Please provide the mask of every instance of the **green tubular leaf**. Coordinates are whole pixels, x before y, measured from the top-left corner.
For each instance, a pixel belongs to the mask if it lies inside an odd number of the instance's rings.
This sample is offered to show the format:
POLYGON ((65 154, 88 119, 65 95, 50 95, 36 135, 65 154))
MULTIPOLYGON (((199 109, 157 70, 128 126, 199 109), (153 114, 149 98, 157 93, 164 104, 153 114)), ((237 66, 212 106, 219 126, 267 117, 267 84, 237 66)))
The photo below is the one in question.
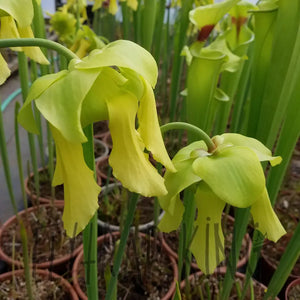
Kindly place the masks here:
POLYGON ((113 98, 107 99, 106 100, 109 116, 109 128, 111 133, 113 144, 113 148, 109 160, 111 166, 112 166, 114 176, 122 182, 123 186, 134 192, 147 196, 157 196, 166 194, 167 191, 164 185, 164 179, 160 176, 155 168, 151 164, 148 159, 148 154, 144 153, 145 146, 139 134, 135 128, 135 120, 138 107, 138 101, 136 97, 124 91, 113 98))
POLYGON ((31 87, 28 95, 25 102, 20 111, 18 117, 18 121, 24 128, 30 132, 38 134, 39 132, 36 124, 31 106, 31 101, 37 98, 48 88, 58 80, 62 79, 68 72, 65 70, 55 74, 51 74, 43 76, 36 80, 31 87))
POLYGON ((222 213, 226 203, 216 196, 208 186, 202 181, 198 186, 195 196, 196 205, 198 209, 198 214, 197 219, 194 224, 197 230, 191 245, 191 250, 196 259, 198 267, 206 274, 210 274, 213 273, 218 264, 224 259, 224 239, 221 224, 222 213))
POLYGON ((144 95, 142 96, 138 110, 138 116, 139 126, 138 130, 144 143, 146 147, 153 155, 154 159, 158 161, 164 165, 167 169, 173 172, 176 171, 171 161, 165 148, 160 129, 158 121, 156 108, 154 94, 150 84, 144 81, 144 95))
POLYGON ((76 64, 76 69, 88 69, 99 68, 107 66, 114 66, 128 68, 135 71, 139 74, 154 87, 156 83, 158 72, 157 66, 155 61, 149 52, 144 49, 136 44, 130 41, 123 40, 119 40, 109 44, 101 49, 93 50, 89 56, 83 59, 80 63, 76 64))
POLYGON ((17 22, 20 27, 25 27, 30 26, 31 23, 33 18, 33 9, 32 0, 23 0, 21 5, 19 0, 8 0, 10 1, 4 0, 0 0, 0 12, 3 11, 9 15, 11 15, 17 22))
POLYGON ((100 73, 101 69, 95 69, 93 70, 74 70, 70 72, 60 80, 57 81, 53 84, 43 93, 36 99, 36 106, 47 120, 55 127, 56 127, 67 140, 75 142, 85 142, 86 138, 83 132, 80 119, 81 111, 81 107, 84 100, 100 73))
POLYGON ((191 11, 190 11, 189 15, 190 21, 200 29, 205 26, 208 25, 214 25, 218 23, 221 19, 239 0, 228 0, 219 3, 211 4, 203 6, 200 6, 191 11))
POLYGON ((64 203, 65 201, 63 217, 64 227, 68 236, 72 237, 82 231, 86 226, 98 208, 98 195, 101 189, 95 181, 93 171, 88 168, 84 160, 82 146, 80 142, 75 143, 67 141, 52 125, 51 130, 56 144, 57 164, 53 180, 53 185, 64 183, 64 203), (73 231, 76 227, 76 232, 73 231))
POLYGON ((244 136, 244 135, 233 133, 226 133, 221 135, 224 144, 229 144, 231 145, 247 147, 254 151, 257 155, 260 161, 270 161, 271 165, 274 166, 281 163, 282 160, 280 156, 273 157, 271 151, 260 142, 256 139, 244 136))
POLYGON ((259 197, 263 191, 265 186, 265 179, 263 171, 256 153, 247 147, 237 146, 232 147, 225 147, 222 149, 217 150, 217 152, 208 157, 199 157, 193 164, 193 170, 212 190, 220 199, 236 207, 244 208, 253 204, 259 197))
POLYGON ((282 226, 271 205, 271 203, 266 188, 262 194, 256 202, 252 204, 251 209, 251 213, 253 217, 255 226, 266 238, 275 242, 282 236, 287 233, 282 226))

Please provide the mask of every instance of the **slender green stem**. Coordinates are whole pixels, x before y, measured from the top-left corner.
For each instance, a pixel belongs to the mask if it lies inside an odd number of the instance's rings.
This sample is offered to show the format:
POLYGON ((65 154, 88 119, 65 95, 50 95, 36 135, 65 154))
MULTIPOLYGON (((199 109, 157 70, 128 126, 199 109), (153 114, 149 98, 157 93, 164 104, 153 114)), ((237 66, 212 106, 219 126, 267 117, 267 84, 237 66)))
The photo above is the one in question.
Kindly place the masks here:
POLYGON ((192 125, 188 123, 182 122, 172 122, 161 126, 161 132, 163 133, 170 130, 180 129, 189 131, 190 132, 199 137, 199 140, 203 140, 206 144, 208 148, 208 151, 211 152, 215 149, 215 145, 208 135, 202 130, 196 126, 192 125))
POLYGON ((39 38, 20 38, 16 39, 1 39, 0 42, 0 48, 17 47, 27 47, 25 46, 31 47, 35 46, 39 47, 43 47, 57 51, 59 53, 65 57, 69 60, 76 58, 78 59, 77 55, 73 53, 73 52, 62 45, 53 41, 45 39, 39 38))
POLYGON ((113 268, 111 276, 111 279, 109 283, 107 292, 104 300, 108 300, 112 299, 113 294, 116 287, 118 274, 120 269, 121 264, 123 255, 125 251, 126 244, 129 233, 130 227, 133 221, 135 208, 139 198, 139 194, 133 194, 131 201, 129 203, 128 211, 123 230, 121 234, 119 247, 118 247, 114 262, 113 268))

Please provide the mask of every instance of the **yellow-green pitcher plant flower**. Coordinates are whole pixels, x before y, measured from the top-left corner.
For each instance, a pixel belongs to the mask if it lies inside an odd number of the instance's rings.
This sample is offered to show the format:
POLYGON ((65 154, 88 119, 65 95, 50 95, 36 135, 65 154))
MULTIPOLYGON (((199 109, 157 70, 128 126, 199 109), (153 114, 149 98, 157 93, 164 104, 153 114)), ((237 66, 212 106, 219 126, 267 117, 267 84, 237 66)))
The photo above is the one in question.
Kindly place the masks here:
POLYGON ((160 206, 165 210, 165 214, 159 225, 160 230, 167 232, 175 230, 179 227, 184 211, 184 206, 180 199, 180 192, 193 185, 195 189, 195 195, 194 199, 197 209, 197 217, 194 223, 195 231, 194 237, 190 247, 200 269, 205 273, 212 273, 220 262, 224 259, 224 238, 221 227, 221 216, 226 203, 236 207, 243 208, 251 207, 251 212, 255 226, 266 238, 276 242, 285 232, 271 205, 265 183, 265 177, 260 161, 269 161, 273 167, 281 162, 281 157, 273 157, 271 151, 256 139, 233 133, 226 133, 212 138, 214 149, 209 151, 206 145, 202 140, 194 142, 179 151, 172 160, 177 172, 173 173, 166 171, 165 178, 165 183, 168 191, 167 195, 159 197, 160 206))
MULTIPOLYGON (((6 0, 0 0, 0 39, 23 38, 34 38, 33 33, 30 25, 32 21, 33 17, 33 7, 32 0, 23 0, 25 1, 13 0, 8 1, 6 0)), ((16 51, 22 51, 30 58, 41 64, 50 64, 42 52, 38 47, 14 47, 13 50, 16 51)), ((10 71, 4 59, 0 53, 0 84, 3 84, 10 75, 10 71)))
POLYGON ((57 157, 57 163, 52 185, 64 183, 65 203, 63 218, 65 228, 68 235, 72 236, 75 224, 77 223, 77 233, 83 230, 98 208, 98 195, 101 189, 96 183, 91 170, 85 165, 81 144, 88 141, 82 130, 85 126, 99 120, 109 120, 109 127, 113 143, 113 147, 109 160, 114 176, 122 182, 123 186, 134 192, 147 196, 159 196, 167 193, 164 180, 149 161, 149 155, 145 150, 150 151, 155 159, 161 163, 171 172, 176 171, 164 147, 157 117, 154 94, 152 88, 156 83, 158 70, 154 59, 146 50, 130 41, 120 40, 109 44, 100 50, 94 50, 84 59, 71 59, 68 69, 55 74, 44 76, 34 82, 27 99, 19 114, 19 121, 28 131, 37 132, 30 103, 33 99, 37 108, 48 121, 50 125, 56 145, 57 157))

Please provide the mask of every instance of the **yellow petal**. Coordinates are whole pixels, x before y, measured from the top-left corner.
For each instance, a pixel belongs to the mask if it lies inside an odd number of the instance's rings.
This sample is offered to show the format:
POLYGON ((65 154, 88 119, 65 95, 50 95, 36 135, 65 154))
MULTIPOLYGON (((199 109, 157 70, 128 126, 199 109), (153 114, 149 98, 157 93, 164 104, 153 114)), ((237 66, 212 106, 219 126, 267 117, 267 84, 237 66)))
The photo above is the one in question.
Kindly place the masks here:
MULTIPOLYGON (((22 47, 22 51, 30 58, 40 64, 45 64, 45 65, 49 64, 49 62, 39 47, 22 47)), ((30 26, 26 26, 28 27, 19 27, 18 30, 21 38, 34 38, 34 36, 32 30, 30 26)))
POLYGON ((110 0, 109 5, 109 13, 110 13, 114 15, 117 13, 118 9, 118 7, 117 0, 110 0))
POLYGON ((65 202, 63 216, 64 227, 68 236, 73 237, 74 233, 76 235, 84 229, 98 209, 98 195, 101 189, 95 181, 93 171, 88 168, 84 160, 83 152, 81 142, 73 143, 69 142, 62 136, 58 130, 51 126, 51 130, 56 144, 57 158, 57 164, 55 174, 53 180, 53 185, 64 183, 64 200, 65 202))
POLYGON ((124 93, 106 100, 109 116, 109 126, 113 143, 113 148, 109 160, 110 164, 113 169, 113 173, 116 178, 122 182, 123 186, 134 192, 147 196, 155 196, 162 195, 167 193, 164 183, 164 179, 160 176, 155 168, 151 164, 148 159, 148 155, 143 152, 145 147, 138 133, 135 128, 135 121, 138 103, 137 99, 132 95, 124 92, 124 93))
POLYGON ((270 201, 267 190, 265 189, 261 196, 251 207, 251 213, 254 220, 255 228, 259 230, 266 238, 275 242, 282 236, 287 233, 286 232, 279 220, 272 207, 270 201))
POLYGON ((34 13, 33 9, 32 0, 22 0, 22 4, 19 0, 0 0, 0 10, 4 10, 7 14, 12 16, 17 22, 19 26, 24 27, 28 26, 31 24, 33 17, 33 13, 34 13))
MULTIPOLYGON (((18 38, 20 37, 19 34, 16 24, 13 18, 13 17, 10 16, 0 17, 1 24, 0 31, 0 38, 3 39, 18 38)), ((21 51, 23 50, 19 47, 11 47, 12 50, 17 51, 21 51)))
POLYGON ((164 144, 161 133, 158 121, 156 108, 154 94, 152 88, 148 82, 144 81, 145 91, 143 96, 140 101, 140 105, 138 111, 138 116, 139 126, 138 130, 144 143, 147 149, 152 152, 154 159, 162 163, 165 167, 171 171, 175 172, 176 171, 169 157, 164 144))
POLYGON ((197 189, 194 200, 196 203, 198 210, 198 215, 195 224, 196 232, 191 245, 191 251, 195 257, 200 270, 207 274, 213 273, 218 264, 224 259, 224 238, 221 225, 222 214, 225 204, 225 202, 218 198, 204 182, 200 182, 197 189))
POLYGON ((11 73, 6 62, 0 53, 0 85, 2 85, 10 75, 11 73))

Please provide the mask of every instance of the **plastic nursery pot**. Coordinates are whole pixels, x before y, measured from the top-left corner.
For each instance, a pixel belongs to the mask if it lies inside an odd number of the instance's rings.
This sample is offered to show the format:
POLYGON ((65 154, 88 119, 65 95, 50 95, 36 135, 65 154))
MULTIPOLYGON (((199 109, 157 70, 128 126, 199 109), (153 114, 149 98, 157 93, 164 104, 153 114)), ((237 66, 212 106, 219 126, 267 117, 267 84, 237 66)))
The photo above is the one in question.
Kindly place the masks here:
MULTIPOLYGON (((113 222, 118 223, 117 220, 120 217, 122 209, 122 204, 124 197, 128 197, 128 191, 122 187, 122 183, 113 183, 103 187, 99 196, 99 203, 98 224, 103 232, 106 233, 107 232, 120 231, 120 226, 117 224, 113 224, 113 222), (112 213, 105 212, 104 209, 109 204, 105 204, 104 198, 107 194, 110 205, 115 211, 112 213), (121 194, 119 194, 114 197, 114 190, 121 194), (124 192, 124 194, 120 193, 124 192)), ((144 216, 143 219, 146 220, 150 220, 145 222, 141 219, 138 226, 138 231, 142 232, 146 232, 154 227, 154 222, 153 218, 154 212, 154 204, 150 202, 154 200, 154 198, 147 198, 141 196, 141 198, 138 202, 136 212, 139 211, 140 217, 144 216)), ((157 217, 159 222, 163 216, 163 212, 157 217)), ((135 226, 132 226, 130 230, 135 232, 135 226)), ((108 209, 106 208, 106 212, 108 209)))
MULTIPOLYGON (((147 266, 148 270, 146 274, 149 275, 149 282, 153 282, 152 274, 150 269, 159 265, 159 270, 155 269, 158 274, 164 274, 158 283, 164 282, 168 276, 164 273, 168 269, 169 275, 172 278, 168 285, 164 294, 150 299, 157 299, 166 300, 171 299, 175 291, 176 285, 176 281, 178 277, 178 272, 177 265, 173 257, 169 256, 166 252, 156 248, 156 252, 161 258, 163 253, 166 255, 165 259, 168 265, 164 265, 159 262, 155 264, 152 260, 147 266)), ((97 242, 98 248, 98 279, 99 287, 103 288, 105 284, 104 282, 102 286, 100 282, 104 280, 104 269, 106 270, 107 265, 102 260, 107 259, 107 264, 113 265, 112 264, 111 260, 114 254, 114 248, 111 243, 115 243, 120 237, 120 232, 112 232, 98 237, 97 242), (100 266, 101 260, 104 265, 100 266), (102 268, 100 272, 99 268, 102 268)), ((85 284, 84 273, 84 269, 83 265, 86 266, 83 260, 83 249, 78 255, 74 263, 72 273, 73 285, 80 298, 84 300, 89 300, 82 288, 85 284)), ((121 266, 118 278, 120 282, 122 275, 122 270, 124 270, 126 274, 125 283, 121 282, 118 288, 123 287, 127 284, 134 284, 138 282, 140 278, 127 278, 130 270, 126 262, 123 267, 121 266)), ((128 256, 128 247, 124 254, 123 261, 127 256, 128 261, 135 265, 140 271, 142 268, 141 260, 135 255, 136 257, 128 256)), ((139 238, 144 241, 148 246, 147 242, 154 246, 154 238, 139 232, 139 238)), ((144 295, 134 293, 134 299, 138 299, 144 295)), ((136 241, 132 241, 126 245, 130 245, 133 250, 136 241)), ((149 248, 146 248, 143 255, 149 254, 148 252, 149 248)), ((156 241, 156 246, 160 247, 159 241, 156 241)), ((142 251, 144 247, 140 247, 137 251, 142 251)), ((132 299, 129 294, 127 299, 132 299)), ((139 272, 135 271, 137 277, 139 272)), ((127 291, 131 290, 125 287, 127 291)), ((149 252, 154 253, 151 249, 149 252)), ((103 299, 101 297, 99 295, 99 299, 103 299)), ((118 295, 119 300, 121 296, 118 295)), ((138 287, 141 288, 140 284, 138 287)))
POLYGON ((24 181, 25 189, 27 195, 33 205, 40 204, 50 204, 52 200, 53 202, 54 200, 54 204, 63 205, 64 203, 64 194, 63 185, 58 185, 60 186, 55 187, 55 198, 52 197, 51 192, 52 185, 51 184, 52 180, 49 178, 49 174, 48 173, 47 168, 41 168, 37 171, 39 171, 40 191, 40 195, 37 200, 37 196, 34 185, 34 174, 32 173, 24 181))
MULTIPOLYGON (((34 268, 52 270, 59 273, 63 273, 71 269, 73 259, 80 251, 82 247, 82 238, 79 236, 73 239, 66 237, 61 220, 63 205, 56 205, 56 208, 49 205, 40 205, 21 211, 18 215, 23 221, 27 234, 29 253, 34 268)), ((17 217, 13 216, 4 223, 0 230, 0 258, 9 265, 18 268, 23 268, 23 262, 21 254, 22 252, 22 247, 17 217), (15 257, 12 259, 12 245, 14 245, 15 257)))
MULTIPOLYGON (((219 299, 215 293, 220 291, 220 285, 221 287, 220 281, 225 277, 226 270, 221 270, 211 275, 205 275, 200 271, 196 273, 190 275, 188 278, 190 285, 190 290, 193 294, 193 287, 196 283, 197 287, 197 290, 202 289, 204 299, 207 299, 207 287, 201 286, 204 279, 208 282, 211 293, 211 299, 219 299)), ((253 286, 255 295, 253 299, 264 299, 262 298, 267 290, 267 287, 261 283, 253 279, 253 286)), ((237 272, 234 275, 236 282, 242 283, 245 279, 245 274, 237 272)), ((237 295, 235 295, 236 292, 235 283, 228 299, 238 299, 237 295)), ((180 289, 183 294, 186 286, 186 282, 184 279, 180 284, 180 289)), ((248 287, 248 290, 244 299, 248 300, 252 299, 250 296, 250 287, 248 287)), ((280 300, 277 296, 274 300, 280 300)), ((191 297, 190 299, 198 299, 200 298, 195 298, 191 297)), ((187 299, 183 296, 182 299, 184 300, 187 299)))
MULTIPOLYGON (((266 283, 271 279, 272 275, 275 271, 284 252, 292 236, 292 233, 288 233, 282 237, 275 243, 269 240, 265 240, 261 253, 263 261, 262 263, 264 268, 264 278, 266 283)), ((299 257, 293 269, 288 278, 288 283, 300 277, 300 259, 299 257)))
MULTIPOLYGON (((239 260, 238 260, 236 268, 239 269, 245 265, 249 259, 252 247, 252 242, 250 237, 248 233, 246 233, 243 239, 242 244, 242 249, 244 249, 245 253, 245 255, 240 256, 239 260)), ((176 262, 178 259, 178 255, 172 248, 169 244, 166 239, 166 234, 164 233, 160 233, 159 236, 162 242, 162 245, 165 249, 171 256, 175 258, 176 262)), ((176 247, 178 245, 178 241, 179 237, 177 233, 178 232, 174 232, 168 235, 171 240, 173 239, 174 243, 176 243, 176 247)), ((234 222, 234 218, 228 215, 227 216, 227 223, 233 226, 234 222)), ((217 271, 222 271, 226 272, 226 266, 221 265, 216 268, 217 271)), ((196 262, 192 262, 191 265, 192 269, 196 270, 200 270, 196 262)), ((224 231, 224 237, 226 233, 224 231)), ((226 242, 226 236, 225 238, 225 244, 226 242)), ((224 213, 223 215, 223 220, 224 218, 224 213)), ((226 243, 225 245, 225 250, 226 248, 226 243)), ((226 252, 225 255, 226 257, 226 252)))
POLYGON ((105 142, 104 142, 99 139, 94 137, 94 149, 95 161, 96 163, 104 157, 108 156, 109 152, 109 149, 105 142))
POLYGON ((285 292, 285 299, 288 300, 296 300, 300 299, 300 278, 298 278, 290 283, 287 288, 285 292))
MULTIPOLYGON (((32 271, 32 287, 34 292, 38 293, 38 291, 45 293, 46 292, 50 293, 47 295, 43 294, 41 298, 39 294, 34 294, 35 299, 58 299, 73 300, 79 300, 78 296, 74 289, 69 282, 62 277, 55 273, 45 270, 37 269, 32 271), (43 281, 50 282, 50 287, 48 283, 43 290, 41 287, 43 286, 39 283, 43 281), (35 289, 34 283, 38 283, 37 282, 41 285, 35 289), (51 294, 51 287, 54 288, 53 289, 51 294), (58 289, 60 285, 62 289, 58 289)), ((17 287, 22 286, 26 292, 26 287, 24 275, 24 270, 17 270, 10 272, 4 273, 0 275, 0 286, 5 281, 9 282, 8 286, 10 287, 14 286, 14 292, 13 297, 16 297, 16 293, 17 287), (22 276, 24 280, 20 279, 20 284, 16 284, 16 280, 22 276), (13 277, 15 281, 13 283, 13 277)), ((16 298, 11 298, 11 295, 9 295, 10 290, 5 290, 1 290, 0 294, 0 299, 15 299, 16 298), (1 296, 6 293, 3 298, 1 296)), ((26 294, 22 294, 17 299, 25 299, 26 294)))

